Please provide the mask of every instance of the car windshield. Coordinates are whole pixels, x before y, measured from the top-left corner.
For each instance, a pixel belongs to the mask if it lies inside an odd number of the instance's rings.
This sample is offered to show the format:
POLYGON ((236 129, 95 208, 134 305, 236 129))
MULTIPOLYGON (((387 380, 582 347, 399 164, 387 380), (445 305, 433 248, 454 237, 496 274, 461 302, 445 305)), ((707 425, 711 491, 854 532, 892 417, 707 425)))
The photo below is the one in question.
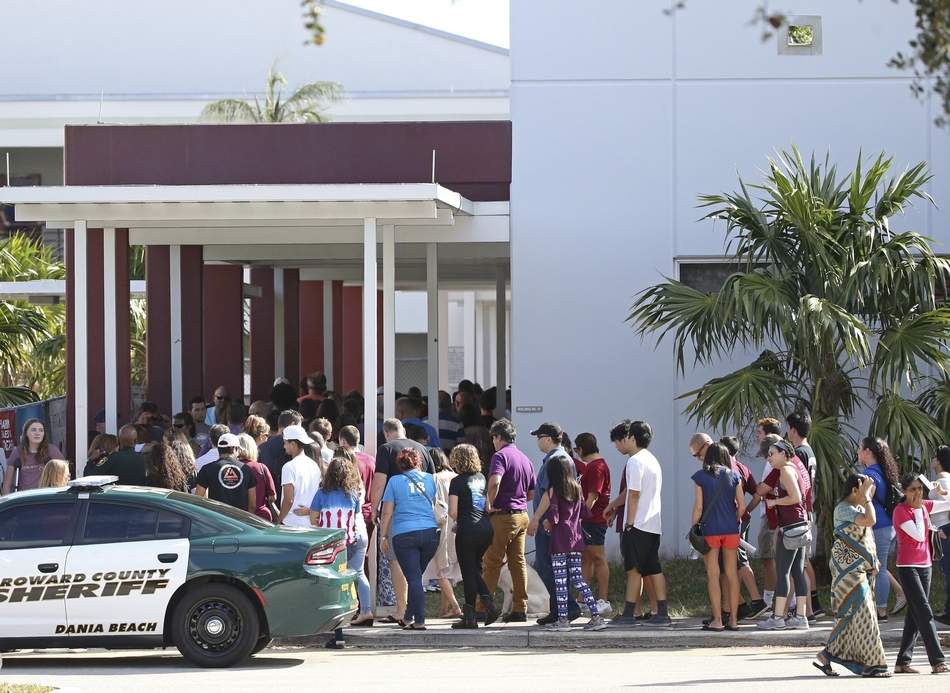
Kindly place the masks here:
POLYGON ((223 503, 176 491, 169 493, 168 498, 187 504, 199 506, 205 509, 213 511, 231 520, 260 529, 273 528, 275 525, 255 515, 223 503))

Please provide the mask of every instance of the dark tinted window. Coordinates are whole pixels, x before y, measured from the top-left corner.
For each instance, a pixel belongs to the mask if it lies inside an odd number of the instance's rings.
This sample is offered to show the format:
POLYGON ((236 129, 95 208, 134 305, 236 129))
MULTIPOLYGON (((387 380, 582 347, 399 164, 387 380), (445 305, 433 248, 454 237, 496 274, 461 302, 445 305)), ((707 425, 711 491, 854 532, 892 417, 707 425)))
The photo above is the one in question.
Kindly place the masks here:
POLYGON ((188 520, 176 514, 147 507, 94 502, 89 506, 82 538, 83 543, 99 543, 177 538, 187 536, 188 532, 188 520))
POLYGON ((180 492, 172 492, 167 497, 178 501, 210 510, 221 516, 245 526, 249 525, 258 528, 271 528, 275 525, 255 515, 226 504, 180 492))
POLYGON ((28 505, 21 505, 0 513, 0 550, 7 549, 34 548, 67 545, 72 532, 72 519, 74 503, 36 503, 28 505))

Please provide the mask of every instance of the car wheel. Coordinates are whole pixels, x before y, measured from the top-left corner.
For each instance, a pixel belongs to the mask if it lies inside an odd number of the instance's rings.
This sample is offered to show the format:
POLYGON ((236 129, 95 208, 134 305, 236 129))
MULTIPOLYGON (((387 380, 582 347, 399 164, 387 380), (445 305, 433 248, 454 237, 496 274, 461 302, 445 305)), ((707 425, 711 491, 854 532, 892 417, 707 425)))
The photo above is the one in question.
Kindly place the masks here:
POLYGON ((260 637, 251 652, 252 655, 256 654, 265 649, 271 642, 272 640, 269 636, 265 635, 260 637))
POLYGON ((178 603, 173 614, 172 631, 175 644, 184 657, 201 667, 228 667, 245 659, 252 653, 260 638, 259 619, 251 602, 241 591, 230 585, 215 583, 206 583, 189 590, 178 603))

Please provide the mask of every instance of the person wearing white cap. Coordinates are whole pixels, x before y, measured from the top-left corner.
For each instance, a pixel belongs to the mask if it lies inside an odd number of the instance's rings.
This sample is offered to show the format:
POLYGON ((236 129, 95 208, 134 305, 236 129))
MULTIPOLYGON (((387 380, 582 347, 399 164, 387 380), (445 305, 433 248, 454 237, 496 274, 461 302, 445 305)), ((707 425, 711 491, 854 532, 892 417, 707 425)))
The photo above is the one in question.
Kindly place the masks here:
POLYGON ((280 523, 290 526, 311 527, 310 518, 310 506, 321 482, 321 472, 318 462, 307 454, 314 441, 302 426, 291 425, 284 428, 282 433, 285 451, 292 459, 283 466, 281 473, 282 496, 279 519, 280 523))
POLYGON ((217 440, 218 459, 203 465, 198 473, 196 495, 225 503, 239 509, 254 513, 256 506, 256 477, 236 455, 241 443, 234 434, 224 433, 217 440))

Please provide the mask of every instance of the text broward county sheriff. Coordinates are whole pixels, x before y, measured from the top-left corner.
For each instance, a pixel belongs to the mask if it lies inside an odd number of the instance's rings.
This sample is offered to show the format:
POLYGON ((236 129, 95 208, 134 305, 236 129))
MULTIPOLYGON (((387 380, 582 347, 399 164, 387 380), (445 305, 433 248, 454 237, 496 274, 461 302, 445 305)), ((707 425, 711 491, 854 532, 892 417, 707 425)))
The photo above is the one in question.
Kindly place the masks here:
POLYGON ((125 596, 135 593, 146 595, 152 594, 167 587, 169 580, 165 577, 171 569, 153 569, 98 572, 88 577, 83 573, 56 575, 39 575, 4 578, 0 579, 0 603, 7 602, 12 603, 50 600, 125 596))

